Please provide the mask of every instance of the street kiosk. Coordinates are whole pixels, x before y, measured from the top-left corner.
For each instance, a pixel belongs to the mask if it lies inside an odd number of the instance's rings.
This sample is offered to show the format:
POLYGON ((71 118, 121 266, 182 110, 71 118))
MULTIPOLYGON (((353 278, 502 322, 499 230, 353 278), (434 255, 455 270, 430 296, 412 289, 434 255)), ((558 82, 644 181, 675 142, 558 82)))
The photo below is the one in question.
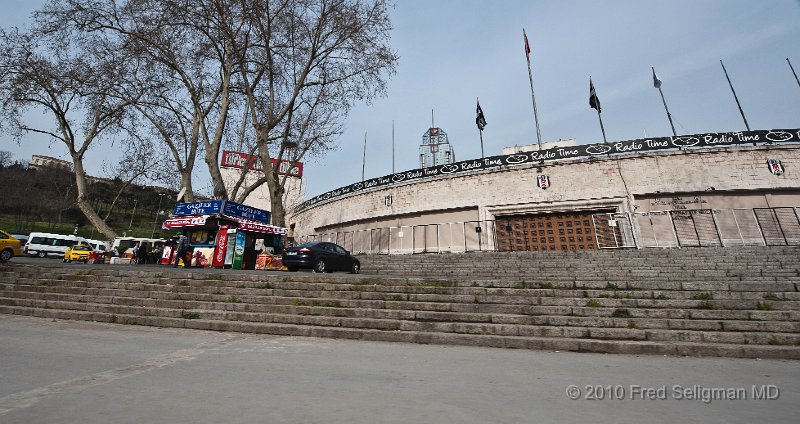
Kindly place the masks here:
MULTIPOLYGON (((161 225, 164 230, 181 230, 189 239, 190 249, 185 258, 178 260, 189 266, 241 269, 258 269, 259 265, 264 264, 262 269, 281 269, 280 258, 288 229, 269 224, 271 215, 269 211, 239 204, 228 200, 211 200, 188 203, 176 204, 171 217, 161 225)), ((165 246, 161 263, 175 264, 174 244, 165 246)))

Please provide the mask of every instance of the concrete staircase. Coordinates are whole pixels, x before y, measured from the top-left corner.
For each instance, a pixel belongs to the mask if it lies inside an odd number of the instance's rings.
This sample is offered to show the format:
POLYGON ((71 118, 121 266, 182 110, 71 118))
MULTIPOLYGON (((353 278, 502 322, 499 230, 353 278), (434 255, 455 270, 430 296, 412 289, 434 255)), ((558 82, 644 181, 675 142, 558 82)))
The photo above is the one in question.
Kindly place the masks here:
POLYGON ((154 326, 368 340, 613 353, 800 359, 800 249, 792 247, 607 251, 579 253, 473 253, 360 257, 363 271, 372 275, 177 270, 159 267, 103 266, 37 267, 15 264, 0 267, 0 313, 154 326))

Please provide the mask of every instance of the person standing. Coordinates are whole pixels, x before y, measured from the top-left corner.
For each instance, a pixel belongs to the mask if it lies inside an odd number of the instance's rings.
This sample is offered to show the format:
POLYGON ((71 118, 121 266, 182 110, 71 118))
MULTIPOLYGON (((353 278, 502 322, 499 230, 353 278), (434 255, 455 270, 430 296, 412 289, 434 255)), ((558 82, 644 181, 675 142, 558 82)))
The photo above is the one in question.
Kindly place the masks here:
POLYGON ((146 264, 148 255, 146 244, 140 243, 136 254, 137 258, 137 263, 141 265, 142 264, 146 264))
POLYGON ((187 266, 185 258, 185 255, 188 249, 188 239, 182 231, 179 235, 179 238, 176 244, 175 249, 176 247, 175 261, 172 267, 178 267, 178 263, 182 258, 184 261, 184 266, 187 266))

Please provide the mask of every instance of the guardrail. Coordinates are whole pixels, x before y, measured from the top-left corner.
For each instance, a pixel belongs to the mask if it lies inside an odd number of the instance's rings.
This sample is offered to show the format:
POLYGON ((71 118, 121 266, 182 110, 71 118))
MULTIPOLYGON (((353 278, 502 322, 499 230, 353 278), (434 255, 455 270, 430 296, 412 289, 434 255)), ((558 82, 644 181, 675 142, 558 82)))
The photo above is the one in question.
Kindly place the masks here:
POLYGON ((392 227, 387 227, 350 231, 341 231, 317 234, 308 237, 303 241, 327 241, 341 245, 353 253, 378 254, 444 253, 448 252, 459 253, 475 251, 497 251, 495 236, 495 221, 490 220, 474 221, 434 224, 428 224, 392 227))
POLYGON ((631 248, 656 247, 669 248, 719 246, 775 246, 800 245, 800 215, 795 207, 775 207, 777 208, 725 209, 701 209, 658 211, 638 213, 594 214, 598 243, 598 248, 631 248))
MULTIPOLYGON (((673 248, 719 246, 775 246, 800 245, 800 214, 796 207, 775 207, 777 208, 672 210, 635 213, 601 213, 592 215, 596 249, 643 248, 673 248)), ((354 253, 376 254, 457 253, 477 251, 498 251, 498 237, 504 237, 497 230, 497 221, 493 220, 473 221, 373 228, 351 231, 341 231, 317 234, 306 237, 303 241, 329 241, 340 245, 354 253)))

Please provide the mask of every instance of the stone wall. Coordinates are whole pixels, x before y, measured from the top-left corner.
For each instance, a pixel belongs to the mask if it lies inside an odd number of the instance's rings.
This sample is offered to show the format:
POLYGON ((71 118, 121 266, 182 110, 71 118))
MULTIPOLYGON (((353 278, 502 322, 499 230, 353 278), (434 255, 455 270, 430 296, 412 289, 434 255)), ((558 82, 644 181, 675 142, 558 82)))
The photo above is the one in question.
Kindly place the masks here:
POLYGON ((675 198, 710 197, 715 208, 786 206, 800 206, 800 145, 766 145, 755 147, 734 147, 662 152, 581 159, 532 165, 522 165, 453 176, 443 176, 361 192, 321 204, 289 216, 287 223, 294 226, 294 234, 299 237, 329 231, 493 219, 501 215, 555 211, 592 210, 636 211, 667 210, 675 198), (782 176, 772 175, 767 166, 767 159, 781 160, 786 171, 782 176), (544 190, 537 186, 537 175, 549 175, 550 187, 544 190))

